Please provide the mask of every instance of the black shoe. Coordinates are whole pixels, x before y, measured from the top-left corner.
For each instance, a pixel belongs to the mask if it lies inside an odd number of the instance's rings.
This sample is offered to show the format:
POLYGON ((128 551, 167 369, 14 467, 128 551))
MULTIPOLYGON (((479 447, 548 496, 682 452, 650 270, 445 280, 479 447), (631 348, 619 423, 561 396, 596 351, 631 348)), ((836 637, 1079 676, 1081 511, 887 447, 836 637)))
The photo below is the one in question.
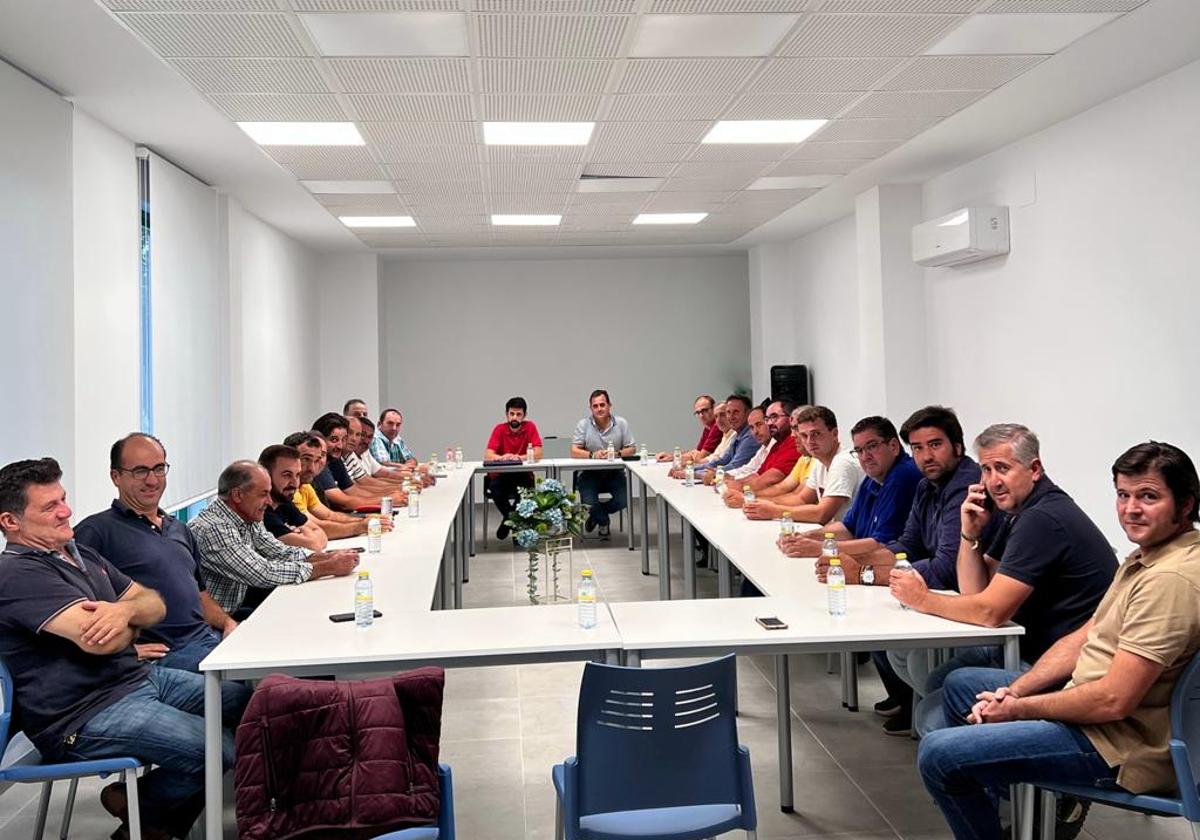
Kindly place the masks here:
POLYGON ((895 736, 911 737, 912 731, 912 723, 911 714, 899 714, 886 720, 883 726, 884 734, 895 736))
POLYGON ((502 540, 506 540, 511 532, 511 528, 505 524, 502 523, 497 529, 496 534, 497 539, 502 540))
POLYGON ((589 515, 586 520, 584 528, 586 533, 592 533, 596 528, 598 523, 589 515))
POLYGON ((599 529, 599 536, 603 539, 610 539, 610 525, 602 525, 599 529))
POLYGON ((874 713, 885 718, 891 718, 901 713, 903 707, 901 703, 890 696, 874 704, 873 709, 874 713))
POLYGON ((1091 804, 1090 800, 1083 800, 1069 796, 1059 796, 1057 803, 1055 840, 1075 840, 1081 832, 1091 804))

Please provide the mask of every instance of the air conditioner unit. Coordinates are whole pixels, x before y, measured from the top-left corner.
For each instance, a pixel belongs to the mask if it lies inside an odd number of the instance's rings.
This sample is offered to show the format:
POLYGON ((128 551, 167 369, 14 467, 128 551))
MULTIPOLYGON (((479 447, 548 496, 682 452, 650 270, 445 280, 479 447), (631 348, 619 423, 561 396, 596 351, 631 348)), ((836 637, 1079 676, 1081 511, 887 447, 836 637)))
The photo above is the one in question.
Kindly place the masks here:
POLYGON ((1007 206, 986 206, 962 209, 912 228, 912 245, 913 259, 916 264, 927 267, 952 266, 985 259, 1009 252, 1009 223, 1007 206))

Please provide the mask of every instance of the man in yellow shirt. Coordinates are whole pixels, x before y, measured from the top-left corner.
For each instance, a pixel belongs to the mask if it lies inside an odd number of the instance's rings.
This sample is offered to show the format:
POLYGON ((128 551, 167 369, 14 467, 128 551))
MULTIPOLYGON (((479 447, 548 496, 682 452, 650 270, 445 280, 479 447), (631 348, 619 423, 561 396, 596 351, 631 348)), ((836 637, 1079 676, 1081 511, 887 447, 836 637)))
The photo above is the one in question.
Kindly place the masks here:
MULTIPOLYGON (((297 432, 286 437, 283 444, 296 448, 300 453, 300 486, 294 496, 293 502, 299 510, 307 515, 318 524, 330 540, 357 536, 366 534, 368 519, 332 510, 321 503, 311 483, 314 476, 324 468, 326 460, 325 441, 315 432, 297 432)), ((384 528, 391 528, 385 517, 384 528)))

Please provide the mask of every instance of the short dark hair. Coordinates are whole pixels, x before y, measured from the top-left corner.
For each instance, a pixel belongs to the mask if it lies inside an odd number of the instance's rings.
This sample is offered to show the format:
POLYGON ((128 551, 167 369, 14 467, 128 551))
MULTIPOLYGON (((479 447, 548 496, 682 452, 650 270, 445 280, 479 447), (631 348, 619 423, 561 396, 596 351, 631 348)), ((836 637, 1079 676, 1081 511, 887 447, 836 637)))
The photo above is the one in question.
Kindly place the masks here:
POLYGON ((376 425, 371 419, 365 416, 357 418, 364 427, 369 431, 374 432, 376 425))
POLYGON ((868 416, 855 423, 851 430, 852 436, 871 429, 886 442, 898 437, 894 424, 887 417, 877 416, 868 416))
POLYGON ((596 389, 589 395, 589 405, 597 396, 604 396, 607 403, 611 404, 611 399, 606 389, 596 389))
POLYGON ((324 441, 324 437, 318 433, 311 431, 301 431, 289 434, 283 441, 283 445, 294 448, 305 446, 312 447, 321 446, 324 441))
POLYGON ((505 410, 506 412, 513 409, 518 409, 524 412, 528 413, 528 408, 526 400, 520 396, 516 396, 510 398, 505 405, 505 410))
POLYGON ((342 412, 344 414, 349 414, 351 406, 357 403, 366 406, 366 402, 364 400, 357 398, 352 398, 347 400, 344 404, 342 412))
POLYGON ((736 401, 741 403, 747 413, 753 409, 753 405, 751 399, 747 396, 743 394, 732 394, 726 398, 726 404, 732 401, 736 401))
POLYGON ((273 471, 278 460, 283 459, 300 460, 300 453, 295 447, 284 444, 273 444, 266 447, 260 454, 257 462, 269 472, 273 471))
POLYGON ((830 430, 837 428, 837 421, 834 412, 825 406, 816 405, 807 407, 799 413, 796 419, 796 423, 810 423, 820 421, 830 430))
POLYGON ((708 400, 710 408, 715 408, 716 400, 711 395, 705 394, 700 394, 694 402, 701 400, 708 400))
POLYGON ((781 406, 783 413, 786 417, 789 417, 796 406, 795 403, 790 400, 783 398, 771 400, 768 404, 768 406, 773 403, 778 402, 781 406))
POLYGON ((0 469, 0 513, 23 514, 28 503, 27 490, 30 485, 49 485, 59 481, 62 476, 62 469, 54 458, 46 457, 39 459, 27 459, 10 463, 0 469))
POLYGON ((1191 504, 1190 519, 1193 523, 1200 522, 1200 478, 1193 462, 1184 451, 1168 443, 1150 441, 1133 446, 1121 455, 1112 465, 1114 484, 1118 475, 1135 476, 1155 472, 1161 475, 1172 495, 1177 506, 1181 508, 1190 500, 1191 504))
POLYGON ((389 413, 394 413, 398 414, 401 418, 403 417, 402 413, 399 409, 393 408, 386 408, 380 413, 378 423, 381 424, 389 413))
POLYGON ((349 430, 349 424, 344 416, 335 412, 329 412, 316 419, 311 426, 313 430, 319 432, 327 438, 331 436, 333 432, 338 429, 349 430))
POLYGON ((135 438, 143 438, 153 441, 162 450, 165 459, 166 455, 165 447, 159 439, 153 435, 142 432, 132 432, 117 440, 110 449, 110 469, 115 471, 121 469, 123 451, 126 444, 131 440, 135 438))
POLYGON ((950 443, 961 450, 965 448, 963 430, 955 412, 952 408, 936 405, 931 405, 918 409, 905 420, 900 429, 900 435, 907 445, 910 435, 916 430, 924 428, 936 428, 944 434, 950 443))
POLYGON ((217 486, 218 496, 226 499, 232 491, 243 487, 251 482, 256 470, 261 468, 258 463, 248 460, 240 460, 232 463, 223 470, 219 476, 217 486))

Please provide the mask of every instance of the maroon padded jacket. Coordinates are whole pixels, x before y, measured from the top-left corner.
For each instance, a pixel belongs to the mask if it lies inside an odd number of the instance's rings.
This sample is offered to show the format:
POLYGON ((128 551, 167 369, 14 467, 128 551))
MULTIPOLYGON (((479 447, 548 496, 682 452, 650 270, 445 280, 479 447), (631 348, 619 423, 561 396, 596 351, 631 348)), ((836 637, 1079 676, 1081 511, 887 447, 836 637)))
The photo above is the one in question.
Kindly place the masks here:
POLYGON ((440 800, 437 773, 444 674, 442 668, 426 667, 388 677, 361 681, 302 680, 282 675, 270 675, 256 688, 236 732, 235 788, 238 831, 241 840, 277 840, 283 838, 335 838, 351 840, 405 827, 436 824, 440 800))

